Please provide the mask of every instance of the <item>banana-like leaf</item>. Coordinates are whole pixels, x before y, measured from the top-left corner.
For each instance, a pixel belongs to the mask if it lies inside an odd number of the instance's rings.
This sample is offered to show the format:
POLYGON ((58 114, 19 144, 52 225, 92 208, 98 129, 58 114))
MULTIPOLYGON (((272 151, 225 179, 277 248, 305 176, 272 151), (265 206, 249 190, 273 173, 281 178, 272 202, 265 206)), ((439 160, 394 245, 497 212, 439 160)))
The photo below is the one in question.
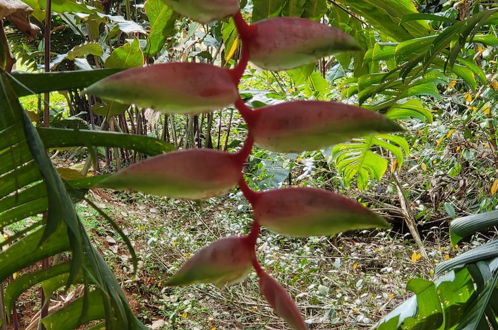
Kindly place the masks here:
POLYGON ((436 276, 450 270, 465 266, 465 265, 498 257, 498 240, 493 240, 483 245, 468 251, 450 260, 445 261, 437 265, 435 270, 436 276))
POLYGON ((452 244, 457 244, 461 239, 465 237, 473 234, 481 230, 486 229, 490 227, 498 225, 498 210, 474 215, 472 215, 455 219, 450 223, 450 231, 452 244))
POLYGON ((37 73, 12 73, 12 83, 15 94, 19 97, 28 95, 55 91, 84 88, 106 77, 121 71, 121 69, 102 69, 98 70, 88 70, 61 72, 37 73))
MULTIPOLYGON (((33 286, 44 281, 60 275, 62 274, 66 274, 66 281, 62 282, 59 287, 63 286, 67 281, 67 277, 71 267, 69 263, 64 263, 45 269, 34 272, 21 275, 11 282, 10 282, 5 290, 4 296, 5 302, 5 306, 8 314, 10 314, 12 310, 14 303, 21 294, 33 286)), ((47 298, 51 297, 49 294, 47 298)))
POLYGON ((105 303, 101 290, 94 290, 87 293, 87 296, 79 298, 70 304, 42 319, 42 323, 48 330, 52 329, 56 330, 70 330, 78 328, 81 325, 91 321, 103 319, 105 316, 105 303))
MULTIPOLYGON (((0 76, 0 137, 2 142, 0 150, 0 180, 2 181, 0 197, 0 229, 36 213, 43 213, 47 214, 43 221, 37 221, 23 225, 23 228, 6 241, 11 245, 0 253, 0 282, 13 274, 48 257, 67 251, 71 252, 70 268, 64 281, 65 285, 75 282, 77 274, 81 274, 85 278, 84 283, 95 286, 104 293, 105 312, 104 316, 108 327, 124 329, 143 327, 132 314, 120 287, 102 258, 91 244, 76 213, 73 203, 65 188, 65 185, 51 163, 44 146, 36 130, 20 105, 12 86, 12 77, 3 72, 0 76)), ((79 315, 74 314, 75 319, 79 319, 79 315)), ((3 241, 2 246, 6 246, 3 241)))
POLYGON ((173 145, 158 139, 146 136, 135 135, 113 132, 96 131, 73 129, 45 128, 37 128, 38 132, 46 148, 70 147, 81 146, 96 146, 117 147, 134 150, 150 155, 156 155, 175 150, 176 149, 173 145))

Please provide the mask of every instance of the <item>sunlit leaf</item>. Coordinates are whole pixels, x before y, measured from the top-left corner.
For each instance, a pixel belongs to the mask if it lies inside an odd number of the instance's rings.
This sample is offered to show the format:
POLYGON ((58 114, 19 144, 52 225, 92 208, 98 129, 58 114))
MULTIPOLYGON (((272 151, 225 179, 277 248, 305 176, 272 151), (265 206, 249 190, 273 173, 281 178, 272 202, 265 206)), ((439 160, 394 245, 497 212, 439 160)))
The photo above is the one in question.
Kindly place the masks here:
POLYGON ((208 23, 229 16, 235 15, 239 10, 239 0, 205 0, 201 1, 195 0, 164 0, 166 4, 174 10, 181 14, 201 23, 208 23))

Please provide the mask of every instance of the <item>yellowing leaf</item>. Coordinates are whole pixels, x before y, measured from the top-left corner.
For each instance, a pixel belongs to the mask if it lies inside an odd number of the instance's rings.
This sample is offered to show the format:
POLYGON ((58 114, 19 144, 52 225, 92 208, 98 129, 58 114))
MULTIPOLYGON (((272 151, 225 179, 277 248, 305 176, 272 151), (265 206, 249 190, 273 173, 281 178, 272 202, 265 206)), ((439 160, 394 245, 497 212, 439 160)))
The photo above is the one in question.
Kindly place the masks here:
POLYGON ((454 129, 450 129, 447 134, 446 137, 449 138, 452 136, 455 131, 454 129))
POLYGON ((452 80, 448 85, 448 89, 449 89, 453 88, 456 84, 456 80, 452 80))
POLYGON ((495 195, 498 191, 498 179, 496 179, 492 185, 490 192, 491 192, 491 195, 495 195))
POLYGON ((461 150, 461 146, 457 146, 456 148, 456 152, 459 152, 461 150))
POLYGON ((225 58, 226 62, 230 61, 233 57, 237 49, 239 41, 237 37, 232 44, 232 46, 227 54, 225 58))
POLYGON ((441 136, 440 140, 439 138, 436 144, 436 146, 439 146, 445 138, 447 136, 444 135, 442 136, 441 136))
POLYGON ((491 83, 492 88, 496 91, 497 89, 498 91, 498 82, 497 80, 493 80, 491 83))
POLYGON ((65 180, 74 180, 81 179, 85 178, 80 172, 74 169, 70 168, 57 168, 57 171, 61 177, 65 180))
POLYGON ((398 162, 397 159, 394 159, 391 165, 391 172, 395 172, 398 166, 398 162))
POLYGON ((483 113, 487 115, 490 115, 491 113, 491 109, 489 105, 487 105, 483 107, 483 113))
POLYGON ((478 108, 474 106, 470 106, 469 109, 472 111, 476 111, 477 109, 478 108))
POLYGON ((467 93, 464 95, 465 102, 466 101, 468 103, 472 102, 472 98, 473 99, 471 94, 467 93))
POLYGON ((412 263, 416 263, 418 261, 422 258, 422 255, 420 253, 414 252, 413 252, 411 256, 411 261, 412 263))
POLYGON ((423 171, 427 171, 427 165, 424 163, 421 164, 421 168, 423 171))

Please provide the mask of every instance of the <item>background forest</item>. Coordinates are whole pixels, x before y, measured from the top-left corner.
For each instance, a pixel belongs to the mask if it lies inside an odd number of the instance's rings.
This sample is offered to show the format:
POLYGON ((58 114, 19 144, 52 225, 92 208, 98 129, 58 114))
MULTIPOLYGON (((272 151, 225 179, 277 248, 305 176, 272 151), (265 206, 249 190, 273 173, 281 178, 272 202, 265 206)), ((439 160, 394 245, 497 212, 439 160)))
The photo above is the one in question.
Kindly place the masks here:
MULTIPOLYGON (((248 231, 252 209, 237 188, 226 195, 199 201, 177 200, 128 191, 115 191, 95 187, 104 177, 148 157, 178 149, 207 148, 235 152, 242 147, 248 128, 235 107, 197 115, 163 114, 151 109, 104 100, 83 92, 90 84, 121 70, 153 64, 179 61, 205 63, 232 69, 240 59, 241 45, 233 19, 228 18, 207 24, 197 23, 174 12, 163 0, 131 1, 24 0, 0 2, 3 22, 0 93, 0 233, 0 320, 0 329, 35 329, 43 317, 46 329, 151 327, 155 329, 182 329, 285 328, 285 322, 277 317, 259 292, 255 273, 241 284, 220 288, 205 284, 170 288, 163 284, 188 259, 202 247, 218 239, 248 231)), ((251 188, 258 191, 290 186, 317 187, 346 195, 381 215, 392 225, 390 229, 345 232, 335 237, 288 238, 263 230, 258 247, 261 264, 290 292, 310 329, 343 329, 379 327, 385 329, 498 329, 498 255, 495 238, 498 221, 498 30, 498 4, 492 0, 248 0, 241 1, 242 15, 249 23, 277 16, 296 16, 318 21, 349 33, 359 44, 362 50, 342 52, 295 69, 277 72, 261 70, 250 63, 239 86, 242 99, 254 109, 293 100, 321 100, 351 104, 382 113, 403 127, 404 132, 366 136, 317 151, 285 154, 255 148, 245 167, 245 177, 251 188)))

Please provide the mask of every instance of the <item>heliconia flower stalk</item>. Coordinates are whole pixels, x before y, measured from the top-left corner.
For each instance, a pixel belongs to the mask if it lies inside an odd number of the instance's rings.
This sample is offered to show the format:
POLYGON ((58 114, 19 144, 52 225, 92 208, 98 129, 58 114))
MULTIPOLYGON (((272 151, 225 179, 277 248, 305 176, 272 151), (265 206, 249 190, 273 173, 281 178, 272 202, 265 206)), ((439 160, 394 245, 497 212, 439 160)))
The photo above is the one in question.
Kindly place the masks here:
POLYGON ((276 71, 285 70, 312 63, 322 57, 330 55, 339 51, 347 51, 360 49, 356 41, 350 36, 340 30, 318 22, 303 18, 293 17, 275 17, 254 23, 256 32, 250 42, 249 50, 251 62, 264 69, 276 71))
POLYGON ((126 70, 99 81, 86 89, 86 93, 92 94, 102 98, 128 104, 134 104, 144 107, 151 107, 159 111, 167 113, 197 113, 215 110, 234 103, 238 98, 238 90, 229 71, 213 65, 200 63, 164 63, 126 70))
POLYGON ((275 314, 283 318, 293 329, 300 330, 304 330, 308 329, 300 312, 289 294, 277 281, 264 272, 258 273, 259 279, 260 290, 274 310, 275 314))
POLYGON ((359 137, 374 133, 393 132, 403 130, 398 124, 378 113, 354 106, 339 103, 319 101, 294 101, 268 106, 255 110, 252 131, 256 145, 265 149, 278 152, 300 152, 320 149, 334 144, 347 141, 354 137, 359 137))
POLYGON ((205 24, 233 15, 239 12, 240 6, 239 0, 164 0, 167 5, 177 12, 198 22, 205 24))
POLYGON ((208 149, 195 149, 168 153, 148 159, 130 166, 101 182, 98 186, 122 190, 134 190, 162 196, 190 199, 201 199, 219 195, 227 192, 237 184, 241 175, 242 165, 239 155, 208 149))
POLYGON ((298 187, 271 190, 258 193, 253 205, 254 219, 261 225, 276 233, 297 237, 304 237, 320 235, 334 235, 340 232, 356 229, 377 228, 385 228, 389 226, 385 220, 357 202, 329 191, 319 189, 298 187))
POLYGON ((246 237, 229 237, 217 241, 203 248, 184 264, 176 274, 164 284, 171 286, 185 285, 197 283, 212 283, 220 287, 226 285, 235 283, 244 279, 251 270, 251 263, 253 252, 253 247, 247 243, 246 237))

